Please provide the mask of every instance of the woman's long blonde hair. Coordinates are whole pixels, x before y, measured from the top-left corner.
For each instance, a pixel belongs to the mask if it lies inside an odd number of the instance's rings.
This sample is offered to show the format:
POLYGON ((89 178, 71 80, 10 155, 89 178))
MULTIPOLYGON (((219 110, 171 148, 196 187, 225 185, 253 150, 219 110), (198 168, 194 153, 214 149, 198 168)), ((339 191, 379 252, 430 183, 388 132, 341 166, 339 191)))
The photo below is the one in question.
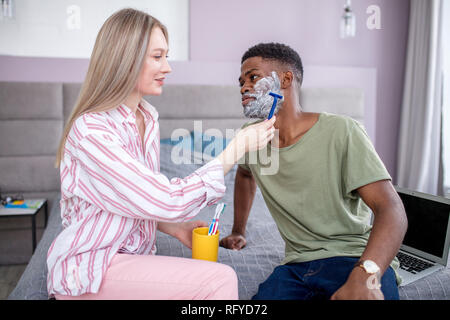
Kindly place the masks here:
POLYGON ((158 20, 147 13, 133 9, 127 8, 116 12, 105 21, 97 36, 90 60, 88 71, 73 109, 67 121, 59 146, 55 164, 58 168, 63 157, 66 140, 74 122, 78 117, 88 112, 101 112, 116 108, 131 94, 137 83, 148 45, 151 32, 154 27, 159 27, 168 42, 168 35, 166 27, 158 20))

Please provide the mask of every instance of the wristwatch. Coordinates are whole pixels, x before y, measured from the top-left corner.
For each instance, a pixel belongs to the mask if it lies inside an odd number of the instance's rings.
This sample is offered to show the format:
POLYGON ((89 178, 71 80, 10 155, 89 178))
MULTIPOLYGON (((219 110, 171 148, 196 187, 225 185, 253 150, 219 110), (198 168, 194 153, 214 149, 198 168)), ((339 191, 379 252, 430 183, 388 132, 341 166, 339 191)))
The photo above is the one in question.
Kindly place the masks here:
POLYGON ((367 273, 372 275, 375 274, 379 273, 380 269, 379 267, 374 261, 370 260, 359 260, 355 265, 355 267, 360 267, 367 273))

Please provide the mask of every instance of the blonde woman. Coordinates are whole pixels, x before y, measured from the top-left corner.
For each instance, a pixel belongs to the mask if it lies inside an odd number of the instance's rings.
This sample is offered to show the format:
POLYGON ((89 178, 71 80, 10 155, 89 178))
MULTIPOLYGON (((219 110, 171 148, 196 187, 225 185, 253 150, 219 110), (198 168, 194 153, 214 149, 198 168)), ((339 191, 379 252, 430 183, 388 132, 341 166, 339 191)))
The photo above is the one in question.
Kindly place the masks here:
POLYGON ((133 9, 123 9, 112 15, 104 24, 98 34, 90 61, 89 68, 79 96, 62 137, 56 163, 60 167, 61 183, 61 213, 63 229, 49 248, 47 259, 48 273, 47 283, 49 295, 58 299, 238 299, 237 278, 233 268, 219 263, 174 257, 156 256, 155 232, 159 230, 179 239, 186 247, 191 247, 191 233, 193 228, 207 225, 201 221, 188 221, 206 206, 216 203, 225 193, 224 176, 246 152, 261 149, 273 138, 275 119, 240 131, 220 155, 187 177, 170 180, 159 172, 159 135, 158 114, 155 108, 141 98, 145 95, 160 95, 165 77, 171 70, 166 58, 168 50, 167 30, 158 20, 147 14, 133 9))

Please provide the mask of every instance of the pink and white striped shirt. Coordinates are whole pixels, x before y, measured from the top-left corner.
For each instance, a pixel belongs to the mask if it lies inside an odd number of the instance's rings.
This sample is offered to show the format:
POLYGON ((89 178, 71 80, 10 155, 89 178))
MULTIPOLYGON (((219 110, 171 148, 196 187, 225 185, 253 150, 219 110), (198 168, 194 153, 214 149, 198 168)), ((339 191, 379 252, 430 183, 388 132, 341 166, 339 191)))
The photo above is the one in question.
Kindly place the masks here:
POLYGON ((144 138, 144 146, 138 131, 135 114, 123 104, 111 111, 85 114, 76 120, 68 136, 62 161, 60 166, 61 186, 61 214, 63 229, 50 246, 47 257, 48 274, 47 279, 48 292, 50 296, 55 294, 76 296, 86 293, 97 293, 101 284, 102 278, 111 260, 116 253, 144 254, 156 254, 155 240, 158 221, 171 222, 180 222, 188 220, 193 217, 204 207, 216 203, 225 193, 223 167, 219 160, 213 160, 187 177, 169 179, 160 173, 159 158, 160 154, 158 112, 147 102, 143 99, 138 108, 144 116, 146 128, 144 138))

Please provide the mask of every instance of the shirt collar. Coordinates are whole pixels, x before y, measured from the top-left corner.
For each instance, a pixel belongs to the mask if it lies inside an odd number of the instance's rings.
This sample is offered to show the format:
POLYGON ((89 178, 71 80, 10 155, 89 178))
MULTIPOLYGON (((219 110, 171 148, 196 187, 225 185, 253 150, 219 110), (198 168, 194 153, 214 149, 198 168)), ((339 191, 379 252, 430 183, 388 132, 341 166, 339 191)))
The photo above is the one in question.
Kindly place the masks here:
POLYGON ((155 107, 154 107, 149 103, 145 100, 143 98, 140 103, 140 104, 142 107, 143 112, 146 118, 146 119, 153 118, 154 121, 157 121, 159 118, 159 114, 156 109, 155 107))
MULTIPOLYGON (((125 122, 134 123, 136 122, 136 118, 134 112, 128 107, 122 103, 117 108, 110 111, 110 115, 121 123, 125 122)), ((139 107, 143 112, 145 124, 152 119, 155 121, 157 121, 159 117, 157 110, 150 104, 146 100, 142 99, 139 104, 139 107)))

